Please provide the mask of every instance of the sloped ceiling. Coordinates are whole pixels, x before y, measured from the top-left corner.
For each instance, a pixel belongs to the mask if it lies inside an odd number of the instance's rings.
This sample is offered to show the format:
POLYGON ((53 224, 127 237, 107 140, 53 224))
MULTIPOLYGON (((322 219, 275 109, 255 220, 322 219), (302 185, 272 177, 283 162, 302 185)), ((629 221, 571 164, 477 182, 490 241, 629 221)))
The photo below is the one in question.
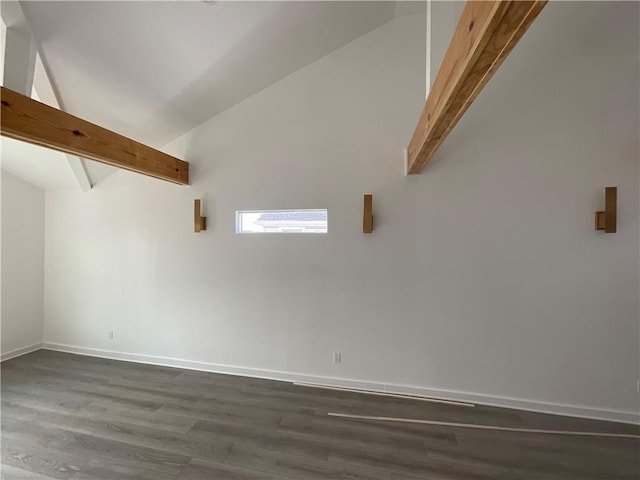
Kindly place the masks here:
POLYGON ((218 2, 210 4, 201 1, 173 2, 29 2, 22 2, 24 13, 39 45, 40 52, 58 90, 66 111, 153 146, 159 147, 282 78, 392 19, 398 10, 396 2, 218 2))
POLYGON ((76 188, 77 186, 74 176, 64 154, 42 147, 0 136, 0 146, 2 169, 40 188, 47 190, 70 188, 76 188))
MULTIPOLYGON (((301 68, 396 17, 425 11, 425 2, 299 1, 286 2, 120 1, 45 1, 19 1, 26 21, 38 45, 38 50, 46 70, 36 71, 36 77, 46 75, 59 95, 59 100, 65 111, 155 147, 159 148, 207 120, 301 68)), ((1 168, 44 189, 78 188, 65 155, 20 142, 2 141, 1 168)), ((95 184, 117 169, 85 160, 91 182, 95 184)))

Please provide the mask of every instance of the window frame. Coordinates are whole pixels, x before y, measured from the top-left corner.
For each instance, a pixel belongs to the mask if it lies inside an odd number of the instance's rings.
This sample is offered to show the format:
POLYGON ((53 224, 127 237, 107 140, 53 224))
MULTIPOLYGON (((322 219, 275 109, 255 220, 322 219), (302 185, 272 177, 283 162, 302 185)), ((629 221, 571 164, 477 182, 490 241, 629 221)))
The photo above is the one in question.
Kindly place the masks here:
POLYGON ((324 208, 316 208, 312 209, 266 209, 236 210, 235 213, 235 233, 240 235, 249 234, 280 234, 287 235, 292 234, 296 235, 305 234, 328 234, 329 226, 328 209, 324 208), (289 212, 299 212, 303 213, 316 212, 321 212, 326 214, 326 221, 324 230, 314 231, 304 231, 305 226, 287 225, 280 228, 290 228, 290 231, 259 231, 243 230, 243 214, 285 213, 289 212), (297 229, 300 228, 304 229, 300 231, 295 231, 292 229, 297 229))

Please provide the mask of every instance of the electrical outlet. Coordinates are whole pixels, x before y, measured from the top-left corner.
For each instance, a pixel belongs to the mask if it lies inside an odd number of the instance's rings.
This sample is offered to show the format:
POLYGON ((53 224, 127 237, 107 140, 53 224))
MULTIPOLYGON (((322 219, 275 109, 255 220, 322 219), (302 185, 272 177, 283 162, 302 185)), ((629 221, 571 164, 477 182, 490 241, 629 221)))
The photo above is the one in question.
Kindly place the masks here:
POLYGON ((333 363, 339 364, 340 362, 341 364, 341 352, 333 352, 333 363))
POLYGON ((108 331, 108 338, 109 340, 113 340, 114 338, 114 332, 115 331, 112 330, 108 331))

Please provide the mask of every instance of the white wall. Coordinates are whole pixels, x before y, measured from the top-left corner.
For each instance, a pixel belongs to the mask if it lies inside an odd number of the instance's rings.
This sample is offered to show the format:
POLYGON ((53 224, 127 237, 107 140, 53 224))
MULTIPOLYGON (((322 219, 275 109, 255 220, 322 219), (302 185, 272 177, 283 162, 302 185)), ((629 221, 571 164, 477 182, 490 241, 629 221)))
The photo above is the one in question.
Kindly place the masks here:
POLYGON ((297 378, 460 398, 567 413, 637 421, 639 364, 638 64, 637 5, 551 3, 467 114, 422 176, 403 177, 402 155, 424 102, 424 16, 399 18, 281 81, 204 124, 167 148, 192 163, 192 188, 180 187, 122 171, 108 178, 89 193, 48 192, 46 199, 46 295, 45 340, 49 347, 126 358, 282 378, 297 378), (235 235, 233 214, 238 209, 329 208, 329 235, 235 235), (619 233, 608 235, 593 231, 593 213, 602 207, 604 185, 619 186, 619 233), (362 194, 374 193, 375 233, 362 235, 362 194), (206 195, 208 231, 193 234, 192 201, 206 195), (342 365, 331 364, 332 351, 342 351, 342 365), (106 331, 115 330, 115 339, 109 342, 106 331))
POLYGON ((43 334, 44 302, 44 191, 6 172, 0 172, 1 190, 1 350, 3 359, 42 343, 43 334))

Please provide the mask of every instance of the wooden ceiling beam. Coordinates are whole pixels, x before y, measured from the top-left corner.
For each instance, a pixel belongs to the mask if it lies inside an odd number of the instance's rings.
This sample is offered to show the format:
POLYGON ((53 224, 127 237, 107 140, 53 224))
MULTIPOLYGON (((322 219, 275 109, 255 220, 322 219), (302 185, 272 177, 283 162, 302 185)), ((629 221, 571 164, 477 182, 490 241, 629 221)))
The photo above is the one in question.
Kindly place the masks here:
POLYGON ((407 150, 407 173, 412 174, 420 173, 467 109, 546 4, 548 0, 521 1, 475 1, 469 0, 466 4, 427 99, 422 113, 407 150))
POLYGON ((104 128, 91 123, 3 87, 0 93, 1 106, 0 115, 0 134, 4 136, 64 152, 182 185, 189 185, 189 167, 188 163, 104 128))

